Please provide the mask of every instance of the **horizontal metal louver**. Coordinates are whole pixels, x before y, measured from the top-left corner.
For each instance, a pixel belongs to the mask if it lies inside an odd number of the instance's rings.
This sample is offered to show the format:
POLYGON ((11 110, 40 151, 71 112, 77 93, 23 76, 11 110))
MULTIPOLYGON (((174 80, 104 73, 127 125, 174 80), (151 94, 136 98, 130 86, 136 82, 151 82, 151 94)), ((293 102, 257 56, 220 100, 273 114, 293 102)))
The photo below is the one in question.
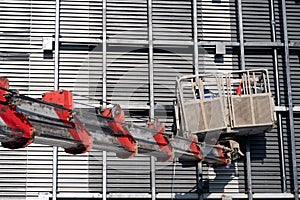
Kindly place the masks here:
POLYGON ((68 90, 73 91, 75 107, 87 107, 88 104, 92 105, 99 104, 99 101, 102 100, 102 83, 103 85, 102 76, 102 49, 100 52, 99 47, 94 48, 90 48, 86 45, 73 45, 68 46, 62 45, 60 52, 60 62, 59 81, 59 85, 60 89, 64 89, 68 90))
POLYGON ((1 76, 5 76, 10 78, 12 88, 17 88, 23 91, 28 91, 29 87, 29 75, 29 67, 30 45, 30 31, 31 11, 30 0, 26 1, 8 1, 1 1, 0 12, 1 12, 0 23, 0 61, 0 72, 1 76))
POLYGON ((226 48, 226 54, 222 55, 215 55, 215 48, 207 47, 201 47, 200 45, 199 50, 198 60, 199 62, 199 69, 198 69, 200 74, 203 73, 207 74, 220 72, 221 73, 228 73, 232 71, 232 70, 236 70, 239 69, 238 56, 238 50, 235 48, 226 48))
POLYGON ((235 2, 231 0, 214 1, 208 0, 202 1, 197 1, 198 29, 198 36, 199 41, 237 41, 237 22, 235 12, 236 11, 235 2))
POLYGON ((152 9, 153 25, 153 36, 154 40, 160 40, 173 41, 175 45, 177 41, 192 41, 192 8, 191 1, 187 1, 181 0, 173 1, 153 0, 152 3, 153 11, 152 9))
POLYGON ((270 14, 269 16, 270 10, 269 1, 265 0, 261 1, 247 0, 242 0, 243 18, 244 39, 248 42, 253 41, 260 41, 264 42, 271 41, 271 29, 270 14))
POLYGON ((290 56, 291 77, 292 92, 293 98, 293 102, 295 106, 299 106, 300 104, 300 72, 299 68, 300 62, 300 52, 298 51, 291 51, 290 56))
POLYGON ((111 0, 107 2, 107 35, 108 39, 132 39, 145 40, 148 38, 147 21, 147 1, 145 0, 136 1, 132 0, 111 0))
POLYGON ((108 50, 107 57, 107 101, 111 103, 118 103, 126 107, 146 107, 149 100, 148 58, 147 49, 146 51, 141 47, 124 47, 110 46, 108 50))
POLYGON ((236 162, 231 165, 232 166, 226 167, 214 167, 206 165, 203 166, 203 171, 202 180, 203 184, 202 188, 205 193, 236 193, 243 192, 243 185, 240 184, 241 180, 239 179, 243 179, 243 171, 238 167, 238 163, 236 162))
POLYGON ((64 152, 63 149, 59 148, 58 159, 58 192, 62 192, 61 193, 65 192, 80 193, 89 192, 89 158, 88 154, 75 155, 71 155, 64 152))
POLYGON ((177 197, 178 198, 180 198, 180 193, 197 192, 197 171, 195 165, 195 163, 188 163, 190 162, 183 163, 179 163, 177 160, 176 162, 172 162, 166 163, 156 162, 156 191, 159 193, 179 193, 177 197))
POLYGON ((26 148, 27 149, 12 150, 1 148, 0 153, 0 160, 1 166, 0 170, 1 174, 0 182, 1 186, 0 193, 0 199, 21 199, 28 198, 26 199, 36 198, 39 192, 50 192, 52 189, 52 148, 34 144, 26 148))
POLYGON ((288 30, 289 40, 292 41, 299 42, 300 40, 299 31, 300 33, 300 14, 299 9, 300 11, 300 5, 298 1, 297 1, 290 0, 286 1, 287 12, 287 16, 288 30))
POLYGON ((60 4, 61 8, 60 19, 60 34, 62 38, 78 38, 79 40, 83 38, 94 39, 100 39, 102 35, 102 1, 98 0, 91 0, 85 1, 83 0, 79 1, 65 0, 61 0, 60 4))
POLYGON ((153 59, 154 67, 154 100, 157 105, 161 104, 165 105, 168 104, 172 104, 172 99, 175 99, 175 88, 176 78, 180 76, 193 74, 192 47, 188 47, 183 48, 175 47, 158 47, 154 49, 154 61, 153 59))
POLYGON ((151 193, 150 180, 150 156, 138 155, 135 158, 125 159, 116 158, 114 153, 108 153, 107 158, 107 191, 109 196, 111 192, 112 193, 142 193, 147 194, 151 193))

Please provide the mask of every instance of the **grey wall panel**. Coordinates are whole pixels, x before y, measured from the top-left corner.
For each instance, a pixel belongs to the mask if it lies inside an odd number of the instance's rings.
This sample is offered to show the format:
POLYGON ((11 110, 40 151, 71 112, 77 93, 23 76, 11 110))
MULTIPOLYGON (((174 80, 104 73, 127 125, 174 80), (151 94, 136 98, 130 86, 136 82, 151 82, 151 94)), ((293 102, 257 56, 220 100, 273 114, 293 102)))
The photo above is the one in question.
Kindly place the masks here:
POLYGON ((193 65, 192 56, 193 54, 191 46, 177 47, 157 46, 154 50, 154 96, 156 105, 162 104, 164 105, 168 104, 172 104, 172 99, 175 99, 175 83, 178 76, 188 75, 193 74, 193 65))
POLYGON ((269 11, 270 10, 269 5, 269 1, 267 0, 260 1, 248 0, 243 0, 242 3, 243 15, 244 35, 245 41, 262 41, 264 42, 271 41, 271 25, 269 11))
POLYGON ((108 102, 115 103, 120 103, 125 106, 129 106, 133 107, 137 105, 146 107, 149 100, 149 91, 148 68, 148 59, 147 50, 143 49, 143 47, 123 47, 111 46, 108 51, 107 60, 107 98, 108 102))
POLYGON ((300 76, 300 52, 299 50, 297 51, 291 51, 290 55, 291 73, 291 82, 292 86, 293 102, 295 106, 296 106, 300 105, 300 78, 299 80, 300 76))
POLYGON ((128 159, 122 159, 115 157, 115 154, 109 152, 107 162, 108 169, 107 167, 107 192, 110 193, 150 193, 151 190, 150 185, 150 159, 148 156, 138 155, 136 157, 128 159))
POLYGON ((300 5, 298 1, 294 1, 290 0, 286 2, 287 6, 287 15, 288 27, 288 31, 289 39, 292 41, 300 42, 299 30, 300 32, 300 12, 299 14, 300 5))
MULTIPOLYGON (((173 162, 165 163, 157 162, 156 165, 156 191, 159 193, 187 193, 196 192, 197 190, 197 181, 196 168, 194 164, 186 162, 186 163, 173 162)), ((179 194, 178 194, 179 197, 181 195, 179 194)), ((184 194, 180 194, 182 195, 184 196, 184 194)))
POLYGON ((173 41, 175 45, 177 40, 182 41, 180 40, 187 41, 185 40, 192 41, 192 17, 191 13, 192 13, 191 1, 179 0, 175 1, 171 1, 153 0, 153 38, 156 40, 162 40, 173 41))
POLYGON ((198 21, 198 33, 199 41, 237 41, 237 32, 236 9, 235 1, 231 0, 217 1, 203 0, 205 1, 197 1, 198 21))
POLYGON ((145 0, 136 1, 132 0, 114 0, 110 1, 107 1, 107 33, 108 39, 141 39, 145 40, 148 38, 147 27, 147 1, 145 0))
POLYGON ((98 0, 78 1, 62 0, 61 3, 61 23, 60 21, 61 35, 62 37, 73 38, 100 38, 102 34, 102 1, 98 0))

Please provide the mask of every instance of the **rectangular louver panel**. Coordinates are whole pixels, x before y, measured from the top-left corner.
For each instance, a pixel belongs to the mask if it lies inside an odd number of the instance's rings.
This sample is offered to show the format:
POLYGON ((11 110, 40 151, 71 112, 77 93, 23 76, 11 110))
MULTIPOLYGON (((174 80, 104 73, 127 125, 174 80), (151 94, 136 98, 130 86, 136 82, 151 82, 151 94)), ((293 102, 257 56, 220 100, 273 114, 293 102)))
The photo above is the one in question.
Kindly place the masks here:
POLYGON ((77 39, 83 38, 100 39, 102 32, 102 1, 98 0, 93 0, 83 1, 61 0, 61 12, 60 25, 61 31, 60 35, 64 38, 79 38, 77 39))
POLYGON ((235 12, 236 12, 235 1, 231 0, 227 0, 217 1, 205 0, 201 1, 197 0, 198 28, 198 33, 199 41, 237 41, 237 22, 235 12))
POLYGON ((68 45, 62 45, 60 53, 60 67, 59 82, 60 89, 64 89, 68 90, 73 91, 74 97, 75 107, 88 107, 84 104, 99 104, 99 101, 102 100, 102 52, 101 47, 97 47, 93 49, 86 45, 77 45, 72 44, 68 45))
POLYGON ((59 148, 58 159, 58 192, 72 192, 75 196, 77 195, 73 193, 78 193, 89 192, 89 158, 88 154, 72 155, 65 153, 63 149, 59 148))
POLYGON ((229 167, 219 167, 215 168, 211 166, 204 165, 203 168, 203 177, 202 175, 203 181, 203 190, 207 193, 238 193, 243 187, 242 185, 241 189, 239 183, 243 177, 240 173, 242 173, 242 169, 241 172, 240 172, 238 167, 238 163, 234 163, 229 167))
POLYGON ((182 0, 172 1, 153 0, 153 14, 152 12, 153 18, 153 36, 155 40, 160 40, 173 41, 175 45, 177 41, 192 41, 192 8, 191 1, 186 1, 182 0))
POLYGON ((243 18, 243 20, 244 38, 246 42, 255 41, 270 42, 271 40, 271 36, 270 32, 271 32, 270 12, 269 1, 267 0, 258 1, 250 0, 242 0, 243 18))
POLYGON ((1 76, 5 76, 9 78, 11 82, 10 84, 12 88, 17 88, 23 91, 28 91, 29 87, 29 75, 29 66, 30 44, 30 30, 31 12, 30 1, 11 1, 7 0, 5 1, 1 1, 0 10, 1 14, 0 21, 0 68, 0 72, 1 76))
POLYGON ((226 54, 224 55, 215 55, 215 48, 203 47, 199 46, 199 73, 207 74, 220 72, 221 73, 230 73, 231 71, 239 69, 238 56, 238 49, 230 47, 231 48, 226 48, 226 54))
POLYGON ((157 46, 154 50, 154 96, 156 105, 162 104, 166 105, 167 104, 172 105, 172 99, 175 99, 175 88, 176 78, 180 76, 193 74, 192 47, 178 48, 180 47, 171 47, 157 46))
POLYGON ((288 30, 289 40, 293 41, 298 42, 300 41, 300 34, 299 36, 300 28, 300 14, 299 9, 300 11, 300 5, 298 1, 293 0, 290 0, 286 1, 287 12, 287 16, 288 30))
POLYGON ((107 101, 111 103, 118 103, 126 107, 142 106, 146 107, 149 100, 149 90, 148 67, 148 58, 147 51, 141 47, 126 47, 110 46, 108 50, 107 61, 107 101))
POLYGON ((151 193, 150 180, 150 156, 145 156, 140 154, 133 158, 127 159, 122 159, 115 157, 115 153, 108 153, 107 160, 107 190, 108 194, 111 193, 151 193))
POLYGON ((137 39, 141 40, 141 39, 145 40, 148 38, 147 25, 147 1, 145 0, 133 1, 135 0, 111 0, 107 2, 107 33, 108 39, 137 39))
POLYGON ((293 98, 293 102, 295 106, 300 106, 300 72, 299 68, 300 62, 300 51, 291 51, 290 56, 291 77, 292 92, 293 98))
POLYGON ((165 163, 161 162, 156 162, 156 191, 159 193, 192 193, 197 191, 197 186, 196 188, 197 182, 196 176, 197 171, 195 165, 195 163, 189 162, 182 163, 176 162, 169 162, 165 163))

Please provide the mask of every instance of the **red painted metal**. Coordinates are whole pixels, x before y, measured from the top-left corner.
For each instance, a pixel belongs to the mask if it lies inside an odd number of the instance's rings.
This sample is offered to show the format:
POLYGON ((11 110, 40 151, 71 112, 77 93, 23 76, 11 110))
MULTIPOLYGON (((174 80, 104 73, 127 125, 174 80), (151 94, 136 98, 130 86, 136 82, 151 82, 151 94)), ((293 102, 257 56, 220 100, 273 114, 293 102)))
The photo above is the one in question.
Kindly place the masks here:
POLYGON ((71 111, 69 110, 73 110, 73 101, 72 94, 70 91, 64 90, 60 90, 58 91, 48 92, 44 94, 43 99, 45 101, 57 104, 62 106, 67 109, 54 108, 55 111, 58 116, 63 122, 66 126, 69 126, 74 128, 69 128, 67 129, 77 143, 77 145, 78 146, 66 149, 65 148, 65 152, 72 154, 79 154, 87 152, 92 148, 93 142, 92 137, 86 128, 76 116, 73 116, 71 111))
POLYGON ((194 155, 195 157, 199 159, 199 162, 203 160, 203 154, 198 144, 198 140, 197 136, 194 135, 191 139, 190 150, 194 155))
POLYGON ((174 155, 173 154, 173 148, 169 141, 165 136, 163 133, 165 132, 165 128, 164 125, 157 120, 155 122, 155 126, 153 123, 149 123, 148 127, 151 129, 154 129, 158 132, 153 136, 155 140, 162 152, 166 156, 162 157, 160 157, 159 156, 158 161, 162 162, 166 161, 170 161, 172 160, 174 155))
POLYGON ((120 105, 116 104, 113 108, 106 108, 101 114, 104 116, 113 118, 113 120, 107 120, 107 123, 110 127, 117 138, 120 144, 124 147, 126 151, 131 152, 131 154, 117 155, 119 157, 126 158, 135 156, 138 150, 137 144, 136 142, 125 126, 122 125, 125 121, 124 115, 124 111, 121 109, 120 105))
POLYGON ((16 111, 16 107, 14 105, 10 104, 10 102, 7 90, 9 89, 9 82, 7 78, 1 77, 0 80, 0 116, 3 121, 9 129, 13 134, 13 136, 6 141, 2 142, 2 146, 6 148, 14 149, 23 148, 27 146, 33 142, 33 137, 34 129, 33 127, 27 119, 25 115, 16 111))

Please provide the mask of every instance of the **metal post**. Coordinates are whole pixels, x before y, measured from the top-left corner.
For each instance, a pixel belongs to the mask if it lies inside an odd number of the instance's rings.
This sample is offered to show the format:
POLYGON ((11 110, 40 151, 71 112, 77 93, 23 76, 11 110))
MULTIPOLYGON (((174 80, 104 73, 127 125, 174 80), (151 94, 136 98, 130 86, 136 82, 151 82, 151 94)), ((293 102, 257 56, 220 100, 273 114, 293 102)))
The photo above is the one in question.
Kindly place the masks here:
MULTIPOLYGON (((56 0, 56 7, 55 30, 55 45, 54 64, 54 90, 58 90, 59 88, 59 55, 60 45, 59 41, 60 37, 60 0, 56 0)), ((56 200, 57 198, 57 191, 58 185, 57 187, 58 177, 58 147, 54 146, 53 145, 53 149, 52 172, 52 200, 56 200)))
POLYGON ((106 25, 107 19, 107 2, 108 1, 104 0, 102 2, 102 24, 103 22, 102 29, 103 33, 102 34, 103 38, 102 45, 102 88, 102 94, 103 106, 106 106, 107 98, 107 23, 106 25))
MULTIPOLYGON (((280 156, 281 172, 281 181, 282 191, 283 193, 287 192, 286 179, 285 161, 284 152, 283 136, 282 121, 282 116, 280 112, 278 115, 278 121, 279 141, 280 156)), ((274 48, 273 52, 274 68, 275 74, 276 98, 277 106, 280 106, 280 100, 281 102, 280 95, 280 84, 279 79, 278 60, 278 53, 276 48, 274 48)), ((274 9, 274 0, 270 0, 271 21, 271 26, 272 42, 276 42, 276 25, 274 9)))
POLYGON ((197 19, 198 21, 197 14, 197 0, 193 0, 193 6, 192 4, 193 10, 192 9, 193 23, 193 34, 194 50, 194 54, 193 58, 194 62, 194 73, 197 74, 199 73, 199 57, 198 34, 197 19))
POLYGON ((245 57, 244 46, 244 42, 243 25, 242 8, 242 3, 241 1, 243 0, 237 0, 238 6, 238 14, 239 30, 239 34, 240 50, 240 66, 241 64, 240 68, 243 70, 245 70, 245 57))
POLYGON ((198 196, 198 200, 203 200, 203 182, 202 178, 203 170, 202 162, 200 162, 195 166, 197 167, 196 172, 197 170, 197 182, 198 196))
MULTIPOLYGON (((148 0, 148 8, 147 12, 148 22, 148 46, 149 50, 148 54, 149 70, 149 93, 150 109, 149 114, 151 122, 153 119, 154 121, 154 115, 155 117, 154 110, 154 105, 155 107, 154 100, 154 73, 153 54, 153 27, 152 22, 153 24, 152 17, 152 0, 148 0)), ((150 161, 151 186, 151 199, 154 200, 156 199, 156 185, 155 166, 155 159, 152 155, 150 161)))
POLYGON ((282 0, 282 18, 283 22, 284 40, 285 59, 286 75, 288 98, 289 115, 290 135, 291 144, 292 156, 292 164, 293 170, 292 168, 293 176, 294 198, 297 200, 299 199, 298 184, 298 183, 297 160, 296 155, 295 132, 294 127, 293 104, 292 99, 291 78, 290 66, 289 57, 289 45, 288 36, 287 23, 286 2, 285 0, 282 0))
POLYGON ((107 198, 107 152, 105 151, 103 151, 102 158, 103 159, 102 162, 103 166, 102 167, 102 200, 106 200, 107 198))
MULTIPOLYGON (((102 44, 102 98, 103 102, 102 105, 105 106, 106 106, 107 98, 107 2, 108 1, 104 0, 102 2, 102 32, 103 30, 102 37, 103 37, 102 44)), ((102 188, 102 199, 105 200, 107 199, 107 152, 105 151, 103 151, 103 161, 102 188)))
POLYGON ((248 199, 251 200, 253 199, 252 182, 251 171, 251 158, 250 149, 250 145, 249 141, 247 141, 246 148, 246 162, 247 178, 247 185, 248 199))

